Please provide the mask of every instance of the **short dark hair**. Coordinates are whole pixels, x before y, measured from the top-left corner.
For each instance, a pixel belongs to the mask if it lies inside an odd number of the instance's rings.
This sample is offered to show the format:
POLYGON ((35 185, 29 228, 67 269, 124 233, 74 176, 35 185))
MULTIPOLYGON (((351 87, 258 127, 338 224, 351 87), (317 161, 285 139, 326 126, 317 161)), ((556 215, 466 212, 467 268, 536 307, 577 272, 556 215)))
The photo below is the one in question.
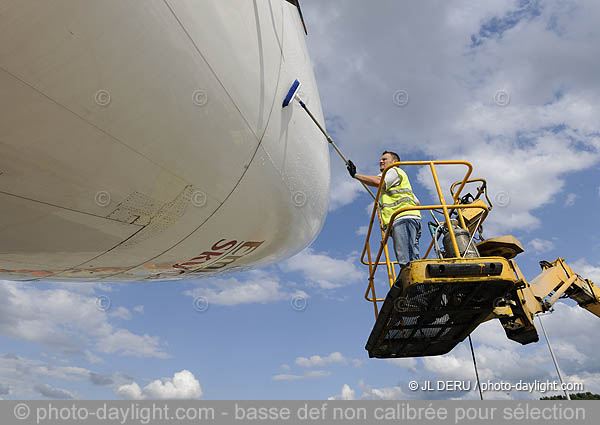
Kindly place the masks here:
POLYGON ((387 150, 383 152, 382 155, 386 154, 390 154, 395 160, 395 162, 400 162, 400 156, 396 153, 391 151, 387 151, 387 150))

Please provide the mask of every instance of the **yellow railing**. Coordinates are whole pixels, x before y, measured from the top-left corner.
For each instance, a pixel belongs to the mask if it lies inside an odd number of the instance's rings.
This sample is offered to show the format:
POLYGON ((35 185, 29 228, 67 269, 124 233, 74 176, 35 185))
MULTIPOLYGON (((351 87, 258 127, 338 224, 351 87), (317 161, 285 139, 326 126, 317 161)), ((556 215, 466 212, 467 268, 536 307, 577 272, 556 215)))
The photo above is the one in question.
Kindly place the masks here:
MULTIPOLYGON (((379 202, 375 200, 361 259, 362 264, 369 266, 369 281, 365 295, 366 301, 373 302, 376 319, 378 315, 378 302, 383 302, 386 298, 377 298, 374 283, 375 273, 379 265, 386 265, 390 288, 397 278, 394 266, 399 262, 390 260, 387 244, 391 231, 393 221, 398 214, 408 210, 442 210, 454 252, 460 257, 460 253, 453 227, 450 221, 450 214, 456 209, 459 224, 463 229, 467 229, 461 210, 467 208, 473 208, 484 209, 486 215, 488 210, 487 206, 479 205, 460 204, 457 202, 466 184, 475 181, 485 181, 481 179, 469 180, 473 167, 469 162, 463 161, 409 161, 407 162, 397 162, 390 165, 383 171, 379 187, 377 192, 376 199, 380 199, 382 188, 385 183, 385 175, 392 167, 400 166, 429 165, 439 200, 439 204, 433 205, 408 206, 399 209, 393 213, 386 228, 382 228, 381 212, 379 202), (463 165, 468 168, 462 180, 452 185, 451 190, 453 200, 452 204, 447 204, 444 198, 435 165, 463 165), (370 244, 371 233, 375 219, 377 215, 381 236, 381 243, 375 259, 373 262, 370 244), (379 262, 383 254, 386 261, 379 262), (455 193, 456 186, 459 186, 455 193)), ((435 241, 432 240, 424 257, 427 258, 435 241)), ((482 194, 478 193, 477 198, 482 194)))

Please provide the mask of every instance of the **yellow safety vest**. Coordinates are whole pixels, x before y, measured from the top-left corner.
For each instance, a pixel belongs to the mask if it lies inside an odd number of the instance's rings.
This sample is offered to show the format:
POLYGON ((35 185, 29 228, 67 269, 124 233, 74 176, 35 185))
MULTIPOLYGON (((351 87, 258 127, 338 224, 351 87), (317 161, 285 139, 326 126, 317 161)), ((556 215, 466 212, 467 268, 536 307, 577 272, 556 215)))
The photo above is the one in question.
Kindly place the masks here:
MULTIPOLYGON (((401 208, 409 206, 416 206, 416 198, 414 194, 408 177, 404 171, 399 167, 394 167, 387 172, 397 172, 401 180, 400 183, 385 190, 385 181, 382 189, 380 206, 384 226, 387 226, 393 213, 401 208)), ((407 210, 395 216, 395 221, 402 216, 406 216, 408 215, 421 217, 420 210, 407 210)))

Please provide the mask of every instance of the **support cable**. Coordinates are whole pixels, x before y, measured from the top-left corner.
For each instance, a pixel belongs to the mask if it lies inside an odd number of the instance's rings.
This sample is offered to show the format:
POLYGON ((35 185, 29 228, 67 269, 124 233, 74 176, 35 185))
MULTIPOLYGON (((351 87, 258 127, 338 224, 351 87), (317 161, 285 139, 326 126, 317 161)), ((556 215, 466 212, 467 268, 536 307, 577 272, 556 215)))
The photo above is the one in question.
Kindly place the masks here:
POLYGON ((483 400, 483 395, 482 393, 480 381, 478 373, 474 351, 474 350, 470 333, 468 337, 469 338, 469 342, 472 355, 473 362, 477 381, 478 388, 480 396, 480 399, 483 400))
POLYGON ((548 337, 542 322, 540 315, 537 316, 538 319, 544 334, 551 356, 557 372, 560 381, 567 400, 571 400, 570 396, 566 390, 559 367, 554 354, 548 337))

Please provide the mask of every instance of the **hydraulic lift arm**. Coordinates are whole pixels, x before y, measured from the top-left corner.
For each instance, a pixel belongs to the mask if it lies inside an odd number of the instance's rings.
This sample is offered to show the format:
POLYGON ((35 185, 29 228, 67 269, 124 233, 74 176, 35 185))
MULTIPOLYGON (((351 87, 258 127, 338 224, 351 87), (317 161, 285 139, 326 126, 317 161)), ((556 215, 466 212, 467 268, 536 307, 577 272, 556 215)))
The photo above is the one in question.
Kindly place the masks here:
POLYGON ((579 306, 600 317, 600 289, 591 280, 583 278, 574 272, 565 262, 564 258, 559 258, 553 262, 541 261, 542 273, 529 282, 526 281, 514 261, 510 261, 519 283, 511 293, 496 302, 497 306, 487 320, 499 318, 508 338, 524 344, 538 341, 537 331, 533 323, 535 315, 549 310, 559 298, 570 298, 577 302, 579 306))
POLYGON ((600 317, 600 289, 591 280, 583 278, 572 271, 563 258, 559 258, 552 263, 544 261, 540 262, 543 272, 534 279, 531 283, 532 290, 538 297, 543 299, 543 309, 548 310, 560 297, 570 298, 577 302, 579 306, 600 317))

